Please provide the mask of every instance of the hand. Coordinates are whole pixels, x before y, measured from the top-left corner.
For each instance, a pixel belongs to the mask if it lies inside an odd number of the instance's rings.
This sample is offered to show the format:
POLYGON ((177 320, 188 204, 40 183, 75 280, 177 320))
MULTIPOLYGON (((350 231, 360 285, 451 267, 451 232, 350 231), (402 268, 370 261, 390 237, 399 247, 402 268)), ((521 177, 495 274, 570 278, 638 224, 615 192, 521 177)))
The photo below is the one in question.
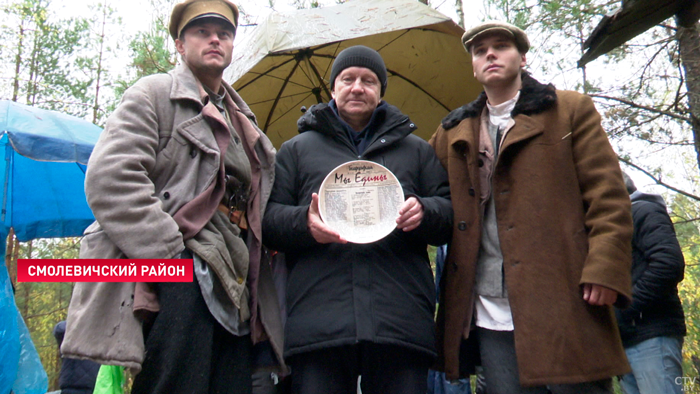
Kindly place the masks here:
POLYGON ((406 232, 413 230, 421 224, 423 216, 423 208, 419 201, 414 197, 410 197, 399 207, 399 216, 396 221, 398 230, 399 228, 406 232))
POLYGON ((583 286, 583 299, 587 302, 592 305, 612 305, 616 301, 618 293, 614 290, 608 288, 601 285, 585 283, 583 286))
POLYGON ((322 244, 333 243, 339 243, 344 244, 348 241, 341 237, 340 234, 325 224, 322 220, 319 213, 319 203, 318 205, 319 198, 317 193, 312 193, 312 200, 307 215, 307 225, 311 234, 317 242, 322 244))

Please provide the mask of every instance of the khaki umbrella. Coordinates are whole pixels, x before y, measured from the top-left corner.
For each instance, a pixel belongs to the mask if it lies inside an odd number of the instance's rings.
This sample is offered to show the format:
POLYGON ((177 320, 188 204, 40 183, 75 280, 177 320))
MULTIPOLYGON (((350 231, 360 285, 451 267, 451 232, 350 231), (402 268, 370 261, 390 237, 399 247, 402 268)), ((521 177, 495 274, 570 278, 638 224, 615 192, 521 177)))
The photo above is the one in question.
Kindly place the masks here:
POLYGON ((383 56, 388 72, 388 84, 384 100, 400 108, 418 127, 416 134, 426 139, 432 135, 442 118, 452 110, 474 99, 483 89, 474 78, 470 59, 461 42, 462 29, 448 17, 415 0, 354 0, 334 7, 300 10, 285 14, 273 13, 252 31, 235 47, 231 66, 226 70, 224 76, 247 102, 257 117, 260 126, 277 148, 285 141, 298 134, 296 124, 305 109, 316 103, 330 101, 330 76, 332 61, 341 50, 354 45, 364 45, 375 49, 383 56))

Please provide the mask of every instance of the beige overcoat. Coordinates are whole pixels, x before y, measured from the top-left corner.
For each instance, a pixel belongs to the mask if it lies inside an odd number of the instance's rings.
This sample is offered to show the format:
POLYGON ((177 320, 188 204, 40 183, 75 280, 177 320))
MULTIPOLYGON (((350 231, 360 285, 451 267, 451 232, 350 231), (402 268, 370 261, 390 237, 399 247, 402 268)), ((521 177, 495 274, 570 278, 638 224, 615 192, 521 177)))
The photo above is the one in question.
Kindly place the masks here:
MULTIPOLYGON (((120 258, 157 259, 176 257, 185 247, 182 235, 172 215, 186 203, 204 191, 216 178, 220 165, 220 152, 211 127, 226 127, 220 113, 212 103, 202 103, 202 87, 187 66, 181 65, 169 73, 145 77, 127 90, 120 106, 110 118, 91 156, 86 177, 86 195, 97 220, 85 231, 80 257, 86 259, 120 258)), ((65 357, 91 359, 102 364, 121 365, 139 371, 144 357, 144 344, 140 320, 134 313, 134 283, 78 283, 74 290, 68 312, 66 335, 61 350, 65 357)), ((276 294, 269 265, 263 261, 257 281, 260 320, 280 359, 283 346, 283 335, 276 294)), ((264 213, 274 180, 275 149, 255 124, 255 117, 242 99, 228 84, 223 83, 228 94, 260 134, 254 149, 260 163, 260 216, 264 213)), ((218 275, 234 302, 247 283, 235 267, 224 267, 231 275, 218 275)), ((147 303, 136 308, 151 310, 156 305, 147 303)))

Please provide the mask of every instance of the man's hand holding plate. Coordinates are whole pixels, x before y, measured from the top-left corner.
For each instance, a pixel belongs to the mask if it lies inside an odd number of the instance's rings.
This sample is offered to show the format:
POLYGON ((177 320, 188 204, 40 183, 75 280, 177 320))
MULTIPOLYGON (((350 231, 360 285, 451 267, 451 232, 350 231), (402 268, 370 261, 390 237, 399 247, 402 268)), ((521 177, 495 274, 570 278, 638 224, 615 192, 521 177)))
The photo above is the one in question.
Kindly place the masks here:
POLYGON ((414 197, 409 197, 399 208, 399 216, 396 220, 397 228, 406 232, 411 231, 418 227, 421 223, 423 216, 423 208, 419 201, 414 197))
POLYGON ((307 225, 310 232, 316 241, 322 244, 333 243, 339 243, 344 244, 348 241, 341 237, 339 233, 324 223, 319 214, 319 197, 317 193, 312 193, 312 201, 309 208, 307 216, 307 225))

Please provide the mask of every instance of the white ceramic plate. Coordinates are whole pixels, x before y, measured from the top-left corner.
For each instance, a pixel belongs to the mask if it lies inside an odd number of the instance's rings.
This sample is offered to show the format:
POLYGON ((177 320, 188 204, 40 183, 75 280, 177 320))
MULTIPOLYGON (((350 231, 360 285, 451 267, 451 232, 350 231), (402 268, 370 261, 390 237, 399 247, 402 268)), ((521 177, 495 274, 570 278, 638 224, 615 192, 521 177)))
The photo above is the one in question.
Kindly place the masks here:
POLYGON ((404 202, 404 196, 402 188, 397 178, 389 169, 375 162, 360 160, 345 163, 337 167, 326 176, 319 190, 319 204, 320 214, 323 221, 350 242, 363 244, 377 241, 385 237, 395 229, 400 205, 404 202))

